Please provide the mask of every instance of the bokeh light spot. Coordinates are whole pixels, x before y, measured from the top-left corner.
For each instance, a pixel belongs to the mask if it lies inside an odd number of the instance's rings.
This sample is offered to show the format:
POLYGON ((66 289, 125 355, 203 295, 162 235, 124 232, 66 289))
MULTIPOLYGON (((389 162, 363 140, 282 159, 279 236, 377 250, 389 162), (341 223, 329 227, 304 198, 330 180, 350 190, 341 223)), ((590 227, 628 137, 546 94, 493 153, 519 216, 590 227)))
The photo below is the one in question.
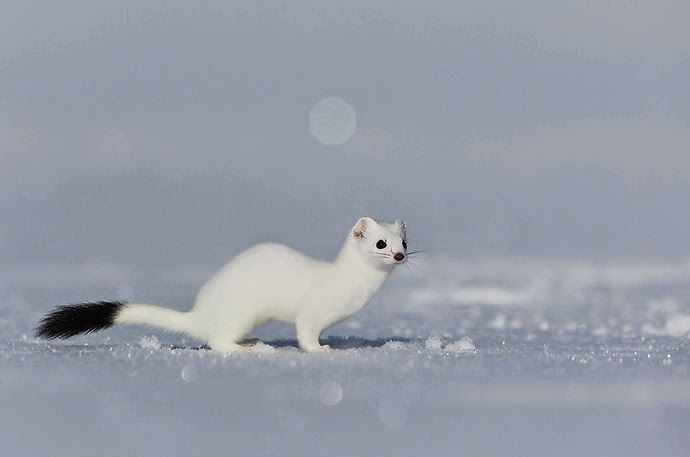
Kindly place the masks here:
POLYGON ((337 97, 329 97, 321 100, 312 108, 309 114, 309 125, 311 134, 317 138, 320 143, 327 145, 341 145, 348 141, 354 133, 356 129, 356 116, 354 108, 344 99, 337 97))
POLYGON ((188 364, 182 369, 181 376, 184 381, 189 382, 194 382, 198 379, 199 375, 198 370, 194 365, 188 364))
POLYGON ((342 387, 337 383, 333 382, 329 382, 321 386, 319 395, 322 403, 329 406, 334 406, 338 404, 342 400, 343 394, 342 387))

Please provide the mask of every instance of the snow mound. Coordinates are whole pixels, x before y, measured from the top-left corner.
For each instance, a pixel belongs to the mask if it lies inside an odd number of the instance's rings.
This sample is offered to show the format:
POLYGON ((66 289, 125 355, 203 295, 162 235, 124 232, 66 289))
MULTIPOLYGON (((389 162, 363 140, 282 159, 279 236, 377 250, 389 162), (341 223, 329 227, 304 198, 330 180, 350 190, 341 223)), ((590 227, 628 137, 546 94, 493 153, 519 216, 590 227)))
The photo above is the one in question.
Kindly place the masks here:
POLYGON ((399 341, 387 341, 382 347, 382 349, 392 351, 398 351, 403 350, 407 347, 406 346, 405 344, 399 341))
POLYGON ((473 352, 477 349, 470 338, 466 337, 456 341, 451 342, 445 345, 440 337, 432 336, 425 341, 425 348, 434 351, 444 351, 448 353, 464 353, 473 352))
POLYGON ((443 347, 443 342, 440 337, 434 336, 430 336, 432 337, 427 338, 425 342, 425 345, 426 349, 435 350, 441 350, 443 347))
POLYGON ((272 346, 262 342, 257 344, 252 347, 251 352, 255 354, 274 354, 278 351, 272 346))
POLYGON ((157 337, 152 335, 152 336, 143 336, 139 342, 140 347, 146 349, 159 349, 161 348, 161 344, 158 339, 157 337))
POLYGON ((460 340, 451 343, 445 346, 444 350, 448 352, 455 353, 468 353, 472 352, 473 353, 476 349, 471 339, 466 337, 460 340))
POLYGON ((690 314, 673 314, 668 317, 663 328, 656 327, 650 324, 646 324, 642 326, 642 332, 649 335, 660 336, 666 336, 677 337, 690 336, 690 314))

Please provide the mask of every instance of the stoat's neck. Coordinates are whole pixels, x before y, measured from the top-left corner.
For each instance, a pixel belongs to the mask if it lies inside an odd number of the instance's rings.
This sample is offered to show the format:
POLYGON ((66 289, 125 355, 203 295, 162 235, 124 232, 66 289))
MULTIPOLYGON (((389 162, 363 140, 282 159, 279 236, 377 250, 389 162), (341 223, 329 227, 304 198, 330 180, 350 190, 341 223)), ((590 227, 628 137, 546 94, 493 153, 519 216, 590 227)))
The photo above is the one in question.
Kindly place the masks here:
POLYGON ((352 245, 352 240, 347 239, 334 262, 335 267, 342 272, 352 270, 352 273, 359 272, 366 276, 376 275, 377 273, 387 275, 392 271, 393 265, 383 265, 385 264, 376 265, 367 261, 361 254, 357 252, 356 247, 352 245))
POLYGON ((357 251, 351 240, 347 240, 333 264, 333 269, 338 281, 344 290, 350 291, 353 306, 361 308, 383 283, 391 271, 394 266, 382 265, 378 266, 368 262, 357 251))

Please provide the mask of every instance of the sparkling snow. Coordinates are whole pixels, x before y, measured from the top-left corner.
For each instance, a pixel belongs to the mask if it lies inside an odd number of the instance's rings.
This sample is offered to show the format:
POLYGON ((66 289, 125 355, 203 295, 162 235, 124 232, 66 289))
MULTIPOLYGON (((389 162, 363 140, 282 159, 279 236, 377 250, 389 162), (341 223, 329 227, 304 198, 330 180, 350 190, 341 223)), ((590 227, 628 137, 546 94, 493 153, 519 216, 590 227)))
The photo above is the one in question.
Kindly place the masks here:
MULTIPOLYGON (((312 354, 299 351, 292 327, 269 323, 253 334, 263 341, 242 354, 218 354, 203 348, 200 343, 147 328, 119 328, 62 342, 35 341, 31 332, 51 295, 65 296, 59 286, 24 289, 0 319, 0 426, 6 455, 123 456, 131 453, 175 456, 225 453, 233 455, 470 455, 565 455, 686 456, 690 447, 690 342, 688 325, 690 288, 681 273, 674 279, 655 273, 655 267, 633 269, 635 282, 611 266, 594 269, 602 274, 586 273, 583 266, 549 263, 509 268, 509 261, 481 265, 471 275, 466 263, 449 261, 412 278, 404 269, 396 273, 369 305, 355 317, 356 326, 346 322, 328 331, 321 341, 334 351, 312 354), (500 299, 498 303, 463 303, 442 292, 451 288, 525 290, 536 281, 544 285, 534 302, 500 299), (419 290, 440 292, 420 301, 419 290)), ((75 279, 64 276, 65 291, 73 287, 75 279)))

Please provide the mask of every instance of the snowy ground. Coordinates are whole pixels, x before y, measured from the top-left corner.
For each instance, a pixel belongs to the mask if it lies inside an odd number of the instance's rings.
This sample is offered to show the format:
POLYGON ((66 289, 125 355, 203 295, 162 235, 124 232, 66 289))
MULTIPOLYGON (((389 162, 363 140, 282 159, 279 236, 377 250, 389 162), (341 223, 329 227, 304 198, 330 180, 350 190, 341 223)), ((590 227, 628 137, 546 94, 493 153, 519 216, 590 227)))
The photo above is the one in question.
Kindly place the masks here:
MULTIPOLYGON (((252 353, 226 356, 197 348, 199 343, 145 329, 117 329, 66 342, 48 343, 32 339, 31 329, 52 296, 58 303, 112 292, 112 299, 145 289, 143 283, 156 284, 149 301, 165 302, 165 279, 131 278, 125 287, 115 267, 93 276, 75 292, 75 273, 51 271, 40 289, 20 272, 8 273, 2 288, 7 307, 0 319, 0 421, 3 455, 332 455, 431 455, 690 456, 690 263, 681 261, 598 263, 507 259, 488 261, 439 261, 415 274, 399 271, 361 314, 331 330, 324 340, 336 350, 327 354, 303 354, 296 349, 292 328, 269 324, 255 334, 270 344, 257 346, 252 353)), ((195 275, 187 275, 189 284, 172 273, 167 280, 193 296, 195 275)), ((183 300, 169 304, 183 310, 183 300)))

